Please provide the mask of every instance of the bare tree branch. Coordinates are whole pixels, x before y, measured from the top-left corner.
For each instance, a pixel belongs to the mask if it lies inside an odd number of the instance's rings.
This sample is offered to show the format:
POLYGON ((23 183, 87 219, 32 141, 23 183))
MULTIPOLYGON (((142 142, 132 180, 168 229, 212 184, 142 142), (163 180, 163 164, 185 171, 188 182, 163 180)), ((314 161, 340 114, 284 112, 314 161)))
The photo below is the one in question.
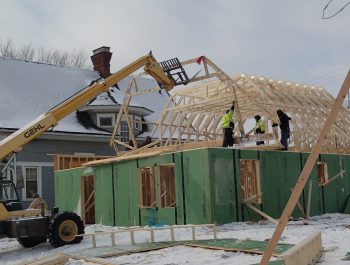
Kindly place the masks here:
POLYGON ((74 49, 70 52, 66 51, 62 52, 62 51, 58 49, 46 48, 44 46, 34 47, 31 42, 26 44, 19 49, 17 49, 13 42, 12 38, 7 38, 7 41, 5 42, 0 41, 0 55, 3 56, 10 57, 18 59, 41 62, 41 63, 54 64, 62 66, 77 67, 79 68, 92 69, 92 65, 89 59, 89 54, 82 49, 78 50, 74 49))

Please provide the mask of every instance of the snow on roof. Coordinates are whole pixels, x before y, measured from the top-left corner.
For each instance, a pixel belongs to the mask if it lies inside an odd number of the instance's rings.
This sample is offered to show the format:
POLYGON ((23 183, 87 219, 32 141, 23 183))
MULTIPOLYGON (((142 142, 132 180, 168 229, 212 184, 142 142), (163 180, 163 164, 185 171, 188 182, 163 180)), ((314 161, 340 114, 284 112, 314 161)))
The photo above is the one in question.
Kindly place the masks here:
MULTIPOLYGON (((14 129, 18 129, 35 119, 39 114, 44 113, 87 86, 94 80, 101 78, 100 73, 96 71, 27 61, 4 57, 0 57, 0 128, 14 129)), ((156 122, 165 105, 169 98, 169 94, 163 90, 144 94, 131 99, 130 105, 137 107, 144 107, 155 112, 145 118, 146 121, 152 122, 156 122)), ((130 79, 129 76, 118 83, 118 86, 110 88, 110 95, 104 93, 97 97, 90 105, 110 105, 121 104, 130 79), (114 101, 110 98, 113 97, 114 101)), ((58 126, 54 127, 54 131, 80 133, 97 133, 106 134, 105 132, 94 129, 86 129, 78 122, 75 111, 60 121, 58 126)), ((137 82, 139 90, 150 88, 158 86, 155 80, 148 78, 137 78, 137 82)), ((148 126, 148 133, 146 131, 145 136, 147 136, 154 126, 148 126)))
MULTIPOLYGON (((60 66, 21 60, 5 57, 0 57, 0 90, 1 94, 0 101, 0 128, 7 128, 18 129, 35 119, 40 113, 44 113, 90 84, 94 80, 101 78, 99 72, 85 69, 60 66)), ((102 133, 96 129, 88 130, 78 123, 75 112, 74 112, 59 122, 59 125, 54 128, 54 131, 85 133, 102 133)))

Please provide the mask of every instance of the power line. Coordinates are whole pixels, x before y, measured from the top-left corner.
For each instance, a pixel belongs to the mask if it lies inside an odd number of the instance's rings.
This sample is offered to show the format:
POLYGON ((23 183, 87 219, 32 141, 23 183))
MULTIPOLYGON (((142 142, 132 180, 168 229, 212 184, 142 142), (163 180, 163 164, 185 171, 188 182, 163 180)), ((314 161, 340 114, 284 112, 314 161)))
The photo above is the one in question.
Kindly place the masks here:
POLYGON ((350 65, 348 66, 347 66, 343 68, 337 70, 324 75, 318 77, 304 82, 302 83, 305 83, 318 79, 331 74, 339 71, 350 67, 350 65))
POLYGON ((338 79, 323 85, 321 86, 323 86, 336 82, 340 80, 345 80, 342 78, 340 79, 338 79))
POLYGON ((319 81, 315 83, 313 83, 313 85, 326 81, 338 76, 348 73, 346 72, 339 74, 326 79, 319 81))
POLYGON ((330 1, 325 7, 323 10, 323 14, 322 19, 329 19, 333 17, 342 11, 346 6, 350 4, 350 2, 349 2, 338 11, 338 12, 331 16, 326 18, 324 16, 325 9, 327 9, 328 5, 333 1, 331 0, 330 1))

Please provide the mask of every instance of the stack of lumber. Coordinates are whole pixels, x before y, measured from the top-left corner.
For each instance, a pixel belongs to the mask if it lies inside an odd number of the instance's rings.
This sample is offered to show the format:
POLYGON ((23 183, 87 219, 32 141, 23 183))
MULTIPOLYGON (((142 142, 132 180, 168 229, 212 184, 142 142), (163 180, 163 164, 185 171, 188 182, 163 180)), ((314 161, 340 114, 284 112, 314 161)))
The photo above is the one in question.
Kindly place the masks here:
POLYGON ((69 257, 64 254, 65 253, 59 253, 48 256, 46 256, 34 259, 29 259, 29 260, 14 264, 17 265, 61 265, 65 264, 69 261, 69 257))

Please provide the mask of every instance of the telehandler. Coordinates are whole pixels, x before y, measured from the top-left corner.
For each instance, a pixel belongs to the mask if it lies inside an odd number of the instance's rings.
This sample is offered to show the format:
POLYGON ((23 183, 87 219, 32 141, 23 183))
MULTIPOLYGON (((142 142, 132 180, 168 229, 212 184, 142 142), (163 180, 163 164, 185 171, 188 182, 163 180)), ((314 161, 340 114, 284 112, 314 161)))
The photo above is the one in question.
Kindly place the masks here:
POLYGON ((50 213, 44 209, 44 204, 42 204, 42 209, 30 209, 24 210, 18 196, 14 183, 11 181, 3 178, 4 172, 13 159, 25 144, 29 142, 52 127, 57 126, 59 121, 84 105, 102 93, 107 92, 109 88, 118 82, 139 69, 144 65, 144 71, 156 79, 160 87, 170 91, 175 85, 186 84, 190 81, 177 58, 158 63, 152 54, 150 53, 133 62, 109 77, 105 79, 98 79, 91 85, 83 89, 47 112, 39 115, 39 117, 17 131, 0 141, 0 161, 6 157, 10 158, 0 174, 0 237, 16 238, 21 245, 25 247, 32 247, 47 241, 47 237, 53 247, 59 247, 68 244, 79 243, 83 238, 75 235, 84 234, 84 225, 80 217, 75 213, 68 211, 59 212, 58 207, 54 207, 50 213))

